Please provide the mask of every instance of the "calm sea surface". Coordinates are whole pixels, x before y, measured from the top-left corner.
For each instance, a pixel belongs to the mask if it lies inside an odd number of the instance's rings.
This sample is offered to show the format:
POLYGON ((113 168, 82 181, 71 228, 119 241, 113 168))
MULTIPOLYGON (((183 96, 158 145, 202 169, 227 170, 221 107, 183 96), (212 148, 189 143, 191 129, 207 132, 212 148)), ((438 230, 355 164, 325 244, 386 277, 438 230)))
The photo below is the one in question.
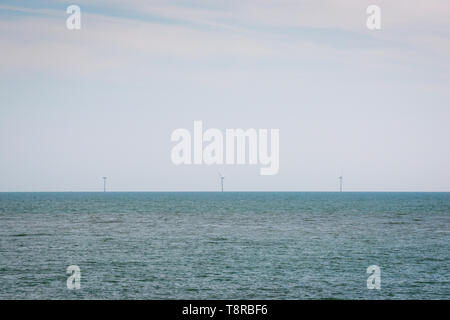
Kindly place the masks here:
POLYGON ((450 193, 0 193, 0 299, 283 299, 450 299, 450 193), (81 290, 68 290, 66 269, 71 264, 81 268, 81 290), (377 264, 381 269, 381 290, 368 290, 366 268, 377 264))

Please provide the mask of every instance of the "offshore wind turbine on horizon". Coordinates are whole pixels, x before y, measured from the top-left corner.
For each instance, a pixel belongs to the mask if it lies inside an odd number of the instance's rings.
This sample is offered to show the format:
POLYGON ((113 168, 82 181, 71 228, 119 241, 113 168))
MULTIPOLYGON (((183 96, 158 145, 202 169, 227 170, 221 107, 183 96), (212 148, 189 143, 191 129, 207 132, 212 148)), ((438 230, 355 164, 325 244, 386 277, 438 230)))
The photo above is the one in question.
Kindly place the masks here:
POLYGON ((104 184, 104 188, 103 192, 106 192, 106 181, 107 177, 102 177, 104 184))
POLYGON ((338 177, 340 183, 340 187, 339 188, 340 192, 343 192, 343 177, 342 175, 338 177))
POLYGON ((224 184, 223 186, 224 182, 224 178, 225 178, 219 171, 219 175, 221 180, 221 192, 224 192, 224 184))

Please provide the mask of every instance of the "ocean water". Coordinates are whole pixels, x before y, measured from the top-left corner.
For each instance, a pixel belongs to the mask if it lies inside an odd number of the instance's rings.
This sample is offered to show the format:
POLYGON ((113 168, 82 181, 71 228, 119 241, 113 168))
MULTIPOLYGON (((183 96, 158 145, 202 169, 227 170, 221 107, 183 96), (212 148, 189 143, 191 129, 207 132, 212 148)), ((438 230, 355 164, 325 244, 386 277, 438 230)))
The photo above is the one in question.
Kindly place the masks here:
POLYGON ((226 193, 0 193, 0 299, 450 299, 450 193, 226 193), (68 290, 66 269, 69 265, 77 265, 81 270, 81 290, 68 290), (366 268, 377 264, 381 269, 381 290, 368 290, 366 268))

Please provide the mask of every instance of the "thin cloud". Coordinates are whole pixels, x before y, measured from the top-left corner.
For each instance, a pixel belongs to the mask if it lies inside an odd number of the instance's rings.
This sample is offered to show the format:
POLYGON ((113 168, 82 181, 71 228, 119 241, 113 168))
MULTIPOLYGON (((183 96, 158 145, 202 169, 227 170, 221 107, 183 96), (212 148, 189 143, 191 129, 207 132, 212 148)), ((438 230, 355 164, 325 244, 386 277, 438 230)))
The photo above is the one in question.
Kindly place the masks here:
POLYGON ((137 64, 150 64, 157 60, 176 59, 180 61, 239 61, 243 63, 256 60, 284 63, 305 60, 323 60, 336 63, 349 61, 372 61, 377 64, 401 61, 407 57, 413 63, 426 63, 430 60, 439 59, 444 67, 449 68, 445 53, 450 49, 447 30, 437 34, 429 31, 439 29, 449 21, 441 19, 449 10, 449 5, 441 1, 432 1, 422 15, 418 14, 421 8, 401 2, 394 4, 382 1, 384 30, 380 32, 370 32, 365 29, 365 2, 357 1, 339 2, 329 0, 319 5, 316 1, 283 1, 281 6, 279 2, 265 1, 252 2, 246 1, 215 2, 213 6, 207 1, 184 2, 162 1, 142 1, 134 0, 127 3, 126 9, 119 1, 79 1, 82 11, 82 30, 73 32, 65 28, 66 12, 49 7, 43 8, 26 8, 9 5, 0 5, 0 10, 15 12, 14 19, 0 20, 0 38, 2 45, 2 69, 65 70, 77 61, 76 72, 91 74, 110 69, 130 68, 137 64), (407 25, 414 26, 415 21, 428 21, 419 34, 408 32, 407 25), (412 20, 404 21, 408 14, 412 20))

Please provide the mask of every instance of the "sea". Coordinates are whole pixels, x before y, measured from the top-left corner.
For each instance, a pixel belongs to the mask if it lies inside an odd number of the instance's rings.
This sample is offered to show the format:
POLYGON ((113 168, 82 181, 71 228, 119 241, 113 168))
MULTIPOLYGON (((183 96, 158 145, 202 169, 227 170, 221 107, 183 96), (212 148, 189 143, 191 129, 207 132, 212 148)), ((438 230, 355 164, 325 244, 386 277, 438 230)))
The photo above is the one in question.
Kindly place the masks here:
POLYGON ((0 299, 381 299, 450 299, 450 193, 278 192, 114 192, 69 193, 0 193, 0 299), (79 289, 73 287, 73 274, 66 271, 70 265, 79 268, 79 289), (376 266, 379 271, 374 281, 370 266, 376 266), (379 289, 372 287, 375 282, 379 284, 379 289))

